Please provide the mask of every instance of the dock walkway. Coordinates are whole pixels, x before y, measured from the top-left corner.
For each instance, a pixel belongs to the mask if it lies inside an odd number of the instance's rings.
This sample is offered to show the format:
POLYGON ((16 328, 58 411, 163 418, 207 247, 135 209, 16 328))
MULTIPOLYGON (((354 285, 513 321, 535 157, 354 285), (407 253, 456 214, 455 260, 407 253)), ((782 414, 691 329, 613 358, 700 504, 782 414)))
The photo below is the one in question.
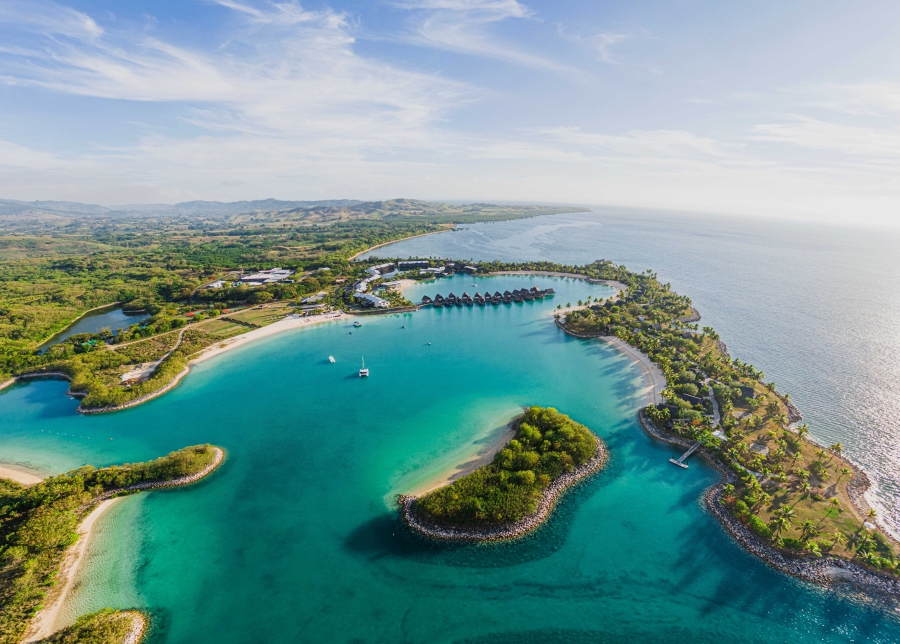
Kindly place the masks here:
POLYGON ((693 445, 678 459, 670 458, 669 462, 680 467, 687 469, 688 465, 684 461, 694 453, 702 444, 698 441, 693 445))

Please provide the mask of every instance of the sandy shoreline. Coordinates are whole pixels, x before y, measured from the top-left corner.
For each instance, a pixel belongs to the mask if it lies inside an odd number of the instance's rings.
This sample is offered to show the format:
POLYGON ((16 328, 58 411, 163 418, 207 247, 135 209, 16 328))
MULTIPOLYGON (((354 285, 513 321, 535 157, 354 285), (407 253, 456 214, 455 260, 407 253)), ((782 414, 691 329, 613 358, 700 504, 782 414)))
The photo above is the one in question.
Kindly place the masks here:
MULTIPOLYGON (((56 632, 62 607, 73 586, 97 521, 112 505, 125 497, 119 496, 122 492, 180 487, 199 481, 215 471, 225 459, 225 451, 215 446, 215 456, 213 462, 198 473, 167 481, 159 482, 150 481, 107 492, 100 496, 98 505, 85 517, 77 529, 78 541, 67 551, 57 577, 57 583, 53 590, 49 593, 42 610, 33 617, 26 631, 23 644, 41 640, 56 632)), ((146 621, 143 617, 139 625, 136 620, 132 632, 133 641, 138 641, 146 626, 146 621)))
POLYGON ((42 610, 34 617, 23 640, 24 643, 35 642, 50 636, 57 630, 56 625, 59 619, 62 607, 75 582, 77 572, 81 564, 92 536, 97 520, 123 497, 116 497, 104 500, 80 523, 76 532, 79 537, 77 542, 69 550, 66 555, 57 577, 57 584, 49 595, 42 610))
POLYGON ((506 424, 506 431, 489 445, 466 457, 463 462, 452 465, 406 493, 407 495, 418 497, 439 488, 447 485, 473 472, 477 469, 491 463, 495 455, 511 440, 515 437, 515 419, 506 424))
POLYGON ((12 465, 6 464, 0 464, 0 478, 11 480, 26 486, 33 485, 42 481, 43 477, 32 471, 12 465))
POLYGON ((291 316, 268 325, 222 341, 212 345, 201 351, 199 355, 189 361, 188 365, 194 365, 258 339, 289 330, 308 327, 320 323, 348 319, 348 315, 342 312, 338 312, 305 317, 297 316, 291 316))
POLYGON ((588 462, 557 478, 543 492, 534 513, 514 523, 488 528, 458 528, 433 525, 421 520, 416 516, 414 508, 417 496, 402 495, 398 498, 401 520, 412 530, 426 537, 444 541, 498 541, 518 538, 538 528, 546 521, 560 496, 573 486, 602 469, 608 460, 608 451, 600 438, 595 435, 596 449, 594 456, 588 462))
POLYGON ((450 232, 455 228, 448 228, 447 230, 433 231, 432 232, 415 235, 375 245, 359 252, 349 258, 348 261, 354 261, 361 255, 377 248, 419 237, 450 232))

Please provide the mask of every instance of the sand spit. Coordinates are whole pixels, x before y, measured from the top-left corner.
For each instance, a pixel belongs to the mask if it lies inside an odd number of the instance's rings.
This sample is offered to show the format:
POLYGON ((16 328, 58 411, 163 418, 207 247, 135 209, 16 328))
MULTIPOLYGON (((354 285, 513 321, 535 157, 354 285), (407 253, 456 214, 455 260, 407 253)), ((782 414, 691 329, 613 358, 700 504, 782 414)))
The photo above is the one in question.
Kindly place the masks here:
MULTIPOLYGON (((224 461, 225 453, 221 448, 216 447, 214 461, 198 473, 168 481, 150 481, 107 492, 92 501, 97 504, 77 528, 78 541, 67 551, 58 575, 56 587, 48 596, 44 604, 44 608, 36 614, 27 630, 23 643, 27 644, 47 637, 59 629, 57 624, 62 607, 73 586, 97 521, 112 505, 120 499, 123 493, 146 490, 178 487, 191 484, 209 475, 224 461)), ((145 618, 141 615, 141 628, 139 632, 133 627, 129 634, 136 633, 133 643, 139 642, 146 628, 145 618)))

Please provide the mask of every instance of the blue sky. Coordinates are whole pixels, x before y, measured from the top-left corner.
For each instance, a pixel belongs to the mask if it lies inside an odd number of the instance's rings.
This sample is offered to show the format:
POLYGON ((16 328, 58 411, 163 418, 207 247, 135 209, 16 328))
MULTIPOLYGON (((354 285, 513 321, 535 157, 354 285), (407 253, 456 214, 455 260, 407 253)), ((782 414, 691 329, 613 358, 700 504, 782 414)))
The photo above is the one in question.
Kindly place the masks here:
POLYGON ((0 197, 74 200, 108 204, 216 199, 425 198, 575 202, 900 225, 900 37, 900 2, 645 2, 474 0, 430 0, 267 2, 262 0, 92 1, 0 0, 0 197))

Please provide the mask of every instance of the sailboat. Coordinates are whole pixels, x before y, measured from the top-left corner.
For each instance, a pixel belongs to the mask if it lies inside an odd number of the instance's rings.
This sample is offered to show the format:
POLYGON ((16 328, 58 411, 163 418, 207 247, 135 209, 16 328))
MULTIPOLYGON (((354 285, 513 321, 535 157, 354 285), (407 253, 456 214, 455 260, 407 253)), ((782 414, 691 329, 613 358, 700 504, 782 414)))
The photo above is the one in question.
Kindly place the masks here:
POLYGON ((364 356, 362 359, 362 367, 359 372, 359 377, 368 377, 369 375, 369 369, 365 367, 364 356))

